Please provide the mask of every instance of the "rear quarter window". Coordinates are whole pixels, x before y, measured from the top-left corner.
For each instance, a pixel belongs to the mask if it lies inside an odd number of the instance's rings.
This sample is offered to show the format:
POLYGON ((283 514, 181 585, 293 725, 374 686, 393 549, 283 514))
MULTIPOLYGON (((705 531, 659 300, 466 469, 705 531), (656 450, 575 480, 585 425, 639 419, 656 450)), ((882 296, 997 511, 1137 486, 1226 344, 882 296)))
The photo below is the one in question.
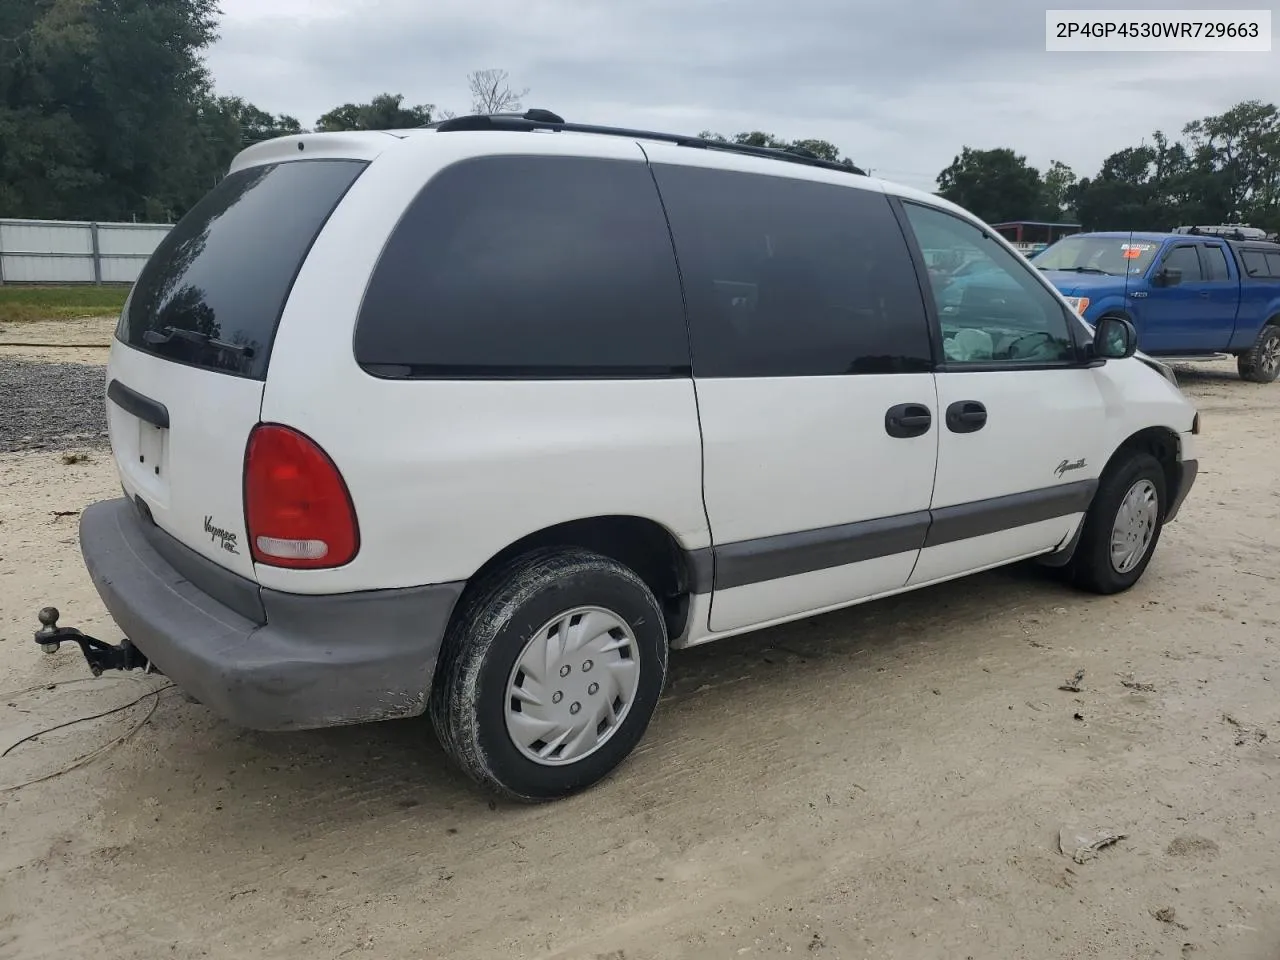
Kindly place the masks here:
POLYGON ((360 312, 354 342, 356 361, 376 376, 419 378, 649 378, 691 375, 680 280, 661 202, 645 162, 558 156, 501 156, 474 158, 451 165, 432 178, 410 204, 376 266, 360 312))
POLYGON ((1264 278, 1268 276, 1268 267, 1265 252, 1256 250, 1241 251, 1241 261, 1246 275, 1251 277, 1264 278))
POLYGON ((228 175, 175 225, 148 260, 131 293, 117 329, 117 338, 130 346, 188 365, 264 380, 278 322, 294 280, 317 235, 345 193, 368 164, 364 160, 294 160, 244 169, 228 175))

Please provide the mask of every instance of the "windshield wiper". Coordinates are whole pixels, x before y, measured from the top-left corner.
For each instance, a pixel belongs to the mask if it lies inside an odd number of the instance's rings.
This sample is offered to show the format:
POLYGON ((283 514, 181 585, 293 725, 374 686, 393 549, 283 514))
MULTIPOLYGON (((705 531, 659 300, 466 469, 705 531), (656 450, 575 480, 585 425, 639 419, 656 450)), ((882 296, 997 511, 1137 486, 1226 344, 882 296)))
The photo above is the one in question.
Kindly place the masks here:
POLYGON ((1094 267, 1077 266, 1069 267, 1055 267, 1040 265, 1036 265, 1042 270, 1054 270, 1064 272, 1070 272, 1085 273, 1103 275, 1112 275, 1107 271, 1094 267))
POLYGON ((210 346, 249 358, 253 357, 254 351, 252 347, 220 340, 202 332, 166 326, 162 333, 150 329, 143 334, 143 339, 148 343, 154 345, 161 345, 169 343, 176 338, 197 344, 210 346))

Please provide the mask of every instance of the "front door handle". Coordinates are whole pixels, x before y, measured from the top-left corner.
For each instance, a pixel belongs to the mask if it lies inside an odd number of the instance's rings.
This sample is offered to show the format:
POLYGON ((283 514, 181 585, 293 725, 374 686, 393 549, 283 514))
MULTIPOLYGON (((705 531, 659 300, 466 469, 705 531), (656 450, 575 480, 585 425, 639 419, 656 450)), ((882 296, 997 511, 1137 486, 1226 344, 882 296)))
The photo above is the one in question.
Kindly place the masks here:
POLYGON ((955 433, 971 433, 981 429, 986 424, 988 415, 985 407, 982 403, 975 401, 958 401, 949 405, 946 412, 946 421, 948 429, 955 433))
POLYGON ((909 438, 921 436, 929 431, 932 423, 932 413, 927 406, 916 403, 904 403, 890 408, 885 415, 885 429, 890 436, 896 438, 909 438))
POLYGON ((1204 290, 1199 292, 1199 296, 1206 299, 1210 297, 1210 291, 1204 290))

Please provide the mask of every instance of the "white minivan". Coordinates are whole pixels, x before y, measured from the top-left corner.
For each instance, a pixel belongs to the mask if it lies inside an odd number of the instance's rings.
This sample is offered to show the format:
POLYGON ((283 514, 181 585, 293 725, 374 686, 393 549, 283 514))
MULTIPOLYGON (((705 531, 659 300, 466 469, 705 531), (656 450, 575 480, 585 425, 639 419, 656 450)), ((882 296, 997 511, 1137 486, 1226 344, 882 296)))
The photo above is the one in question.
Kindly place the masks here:
POLYGON ((1085 589, 1109 594, 1134 585, 1196 477, 1198 417, 1164 366, 1135 354, 1136 332, 1123 320, 1087 327, 1048 282, 988 226, 950 203, 811 156, 649 132, 574 125, 542 110, 520 115, 458 118, 417 130, 288 136, 245 149, 225 178, 179 222, 147 263, 121 315, 107 370, 108 427, 124 495, 84 511, 81 550, 98 591, 139 657, 203 703, 240 726, 281 731, 429 714, 447 753, 476 781, 521 801, 557 798, 596 782, 620 764, 645 733, 665 682, 669 649, 688 647, 1031 558, 1062 569, 1085 589), (951 297, 947 275, 926 265, 924 249, 988 267, 951 297))

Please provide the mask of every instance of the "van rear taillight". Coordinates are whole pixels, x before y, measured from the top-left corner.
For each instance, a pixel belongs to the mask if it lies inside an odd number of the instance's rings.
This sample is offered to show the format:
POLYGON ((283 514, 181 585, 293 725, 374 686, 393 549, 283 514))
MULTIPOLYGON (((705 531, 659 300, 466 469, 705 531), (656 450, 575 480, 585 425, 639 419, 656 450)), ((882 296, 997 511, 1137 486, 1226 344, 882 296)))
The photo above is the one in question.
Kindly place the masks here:
POLYGON ((294 430, 277 424, 260 424, 251 433, 245 456, 245 512, 252 557, 256 563, 295 569, 317 569, 342 566, 353 559, 359 548, 358 524, 349 491, 335 464, 313 440, 294 430))

